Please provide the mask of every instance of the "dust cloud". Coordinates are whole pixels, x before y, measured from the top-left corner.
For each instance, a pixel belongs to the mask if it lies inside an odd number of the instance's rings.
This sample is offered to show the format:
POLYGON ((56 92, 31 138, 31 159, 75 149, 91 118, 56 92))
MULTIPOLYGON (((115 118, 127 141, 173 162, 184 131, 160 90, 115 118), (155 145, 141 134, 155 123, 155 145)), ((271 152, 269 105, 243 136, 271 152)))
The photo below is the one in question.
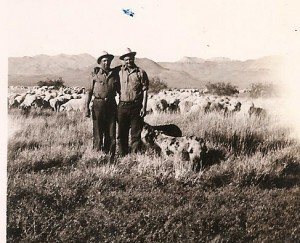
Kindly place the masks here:
POLYGON ((280 112, 280 120, 283 124, 292 128, 291 136, 296 139, 300 141, 300 53, 294 53, 293 55, 285 56, 283 63, 281 71, 280 69, 281 80, 283 80, 279 85, 280 89, 280 93, 279 93, 281 100, 278 107, 273 107, 280 112))

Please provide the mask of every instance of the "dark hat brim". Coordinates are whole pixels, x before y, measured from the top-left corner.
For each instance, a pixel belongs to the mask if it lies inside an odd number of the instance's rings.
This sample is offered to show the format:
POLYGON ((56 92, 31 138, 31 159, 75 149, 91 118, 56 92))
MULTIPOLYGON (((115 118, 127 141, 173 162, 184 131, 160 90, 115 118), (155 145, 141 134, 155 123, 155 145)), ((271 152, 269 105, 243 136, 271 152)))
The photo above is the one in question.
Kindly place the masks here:
POLYGON ((133 56, 133 58, 136 54, 136 52, 131 52, 124 54, 120 56, 121 61, 122 60, 127 56, 133 56))
POLYGON ((113 60, 114 56, 110 54, 108 54, 100 56, 97 60, 97 63, 100 64, 101 60, 101 59, 106 58, 111 59, 109 60, 113 60))

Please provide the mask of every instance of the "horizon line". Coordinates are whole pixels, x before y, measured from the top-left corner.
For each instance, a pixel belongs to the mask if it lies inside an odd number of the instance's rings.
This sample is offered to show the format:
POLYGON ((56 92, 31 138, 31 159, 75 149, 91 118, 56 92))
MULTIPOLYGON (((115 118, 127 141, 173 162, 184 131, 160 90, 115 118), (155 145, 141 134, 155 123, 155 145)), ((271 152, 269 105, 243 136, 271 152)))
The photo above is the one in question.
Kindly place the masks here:
MULTIPOLYGON (((209 60, 215 61, 212 59, 228 59, 228 61, 244 61, 255 60, 264 58, 269 57, 283 57, 283 55, 275 54, 271 55, 266 55, 260 56, 256 58, 252 58, 240 59, 233 58, 222 56, 217 56, 205 58, 204 57, 192 56, 183 56, 177 60, 175 61, 170 61, 172 60, 166 61, 167 60, 161 61, 157 61, 154 59, 147 57, 136 57, 136 59, 148 59, 157 62, 179 62, 181 59, 186 58, 196 58, 201 59, 205 61, 211 61, 209 60)), ((73 56, 88 55, 96 59, 98 58, 93 55, 85 52, 82 53, 74 54, 61 53, 57 54, 44 54, 44 53, 32 55, 14 56, 8 56, 8 60, 10 58, 20 58, 29 57, 33 58, 38 56, 42 56, 53 57, 64 55, 69 56, 73 56)), ((119 57, 119 55, 114 55, 115 57, 119 57)))

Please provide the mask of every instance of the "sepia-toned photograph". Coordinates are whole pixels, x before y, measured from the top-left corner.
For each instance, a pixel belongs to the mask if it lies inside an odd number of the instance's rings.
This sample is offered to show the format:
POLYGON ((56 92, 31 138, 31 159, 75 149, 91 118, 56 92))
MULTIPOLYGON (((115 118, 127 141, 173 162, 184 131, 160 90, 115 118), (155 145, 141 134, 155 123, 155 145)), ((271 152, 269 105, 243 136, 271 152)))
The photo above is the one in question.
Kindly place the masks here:
POLYGON ((295 0, 160 0, 41 0, 6 0, 7 72, 3 72, 7 82, 3 81, 3 90, 8 91, 3 96, 7 133, 4 137, 5 157, 2 162, 5 173, 2 177, 4 193, 4 209, 3 241, 10 242, 200 242, 300 242, 300 67, 300 3, 295 0))

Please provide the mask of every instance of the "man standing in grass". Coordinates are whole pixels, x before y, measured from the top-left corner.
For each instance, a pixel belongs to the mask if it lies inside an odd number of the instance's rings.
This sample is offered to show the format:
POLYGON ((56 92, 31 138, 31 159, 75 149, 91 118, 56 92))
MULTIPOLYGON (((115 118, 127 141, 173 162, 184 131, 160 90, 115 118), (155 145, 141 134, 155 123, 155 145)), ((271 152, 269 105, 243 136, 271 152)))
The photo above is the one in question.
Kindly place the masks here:
POLYGON ((131 128, 131 152, 136 153, 140 151, 141 145, 141 133, 143 124, 144 116, 146 115, 147 99, 148 94, 149 82, 148 77, 145 71, 135 65, 135 58, 136 52, 132 52, 128 47, 124 54, 119 57, 123 61, 123 65, 118 70, 120 81, 120 101, 118 107, 118 136, 120 155, 124 156, 129 153, 129 148, 128 144, 129 136, 129 131, 131 128))
POLYGON ((94 70, 91 74, 89 79, 89 85, 87 91, 86 107, 86 112, 85 116, 90 118, 90 112, 89 105, 91 101, 92 96, 94 96, 92 107, 93 133, 93 148, 99 151, 103 151, 110 155, 110 162, 113 162, 115 154, 116 146, 116 124, 117 106, 116 102, 115 97, 119 88, 119 79, 118 72, 110 67, 112 61, 114 56, 110 54, 105 51, 103 51, 97 61, 99 67, 94 68, 94 70))

